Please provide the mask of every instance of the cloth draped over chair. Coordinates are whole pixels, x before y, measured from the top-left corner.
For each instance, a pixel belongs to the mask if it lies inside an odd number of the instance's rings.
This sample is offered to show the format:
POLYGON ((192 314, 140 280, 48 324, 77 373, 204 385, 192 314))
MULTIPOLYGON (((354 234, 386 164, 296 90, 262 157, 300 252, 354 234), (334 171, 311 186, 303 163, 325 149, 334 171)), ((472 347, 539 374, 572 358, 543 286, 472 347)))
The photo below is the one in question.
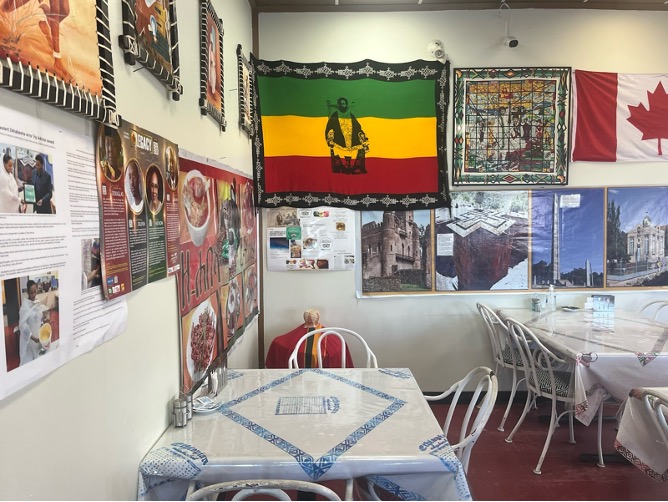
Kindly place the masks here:
MULTIPOLYGON (((324 328, 320 323, 311 328, 302 324, 289 332, 275 338, 272 342, 268 351, 265 364, 266 368, 288 368, 288 360, 296 344, 304 334, 314 330, 324 328)), ((334 336, 328 336, 322 341, 323 368, 341 368, 341 340, 334 336)), ((298 353, 299 368, 318 368, 317 350, 319 338, 323 335, 316 334, 304 342, 298 353)), ((346 345, 346 367, 354 368, 352 357, 346 345)))

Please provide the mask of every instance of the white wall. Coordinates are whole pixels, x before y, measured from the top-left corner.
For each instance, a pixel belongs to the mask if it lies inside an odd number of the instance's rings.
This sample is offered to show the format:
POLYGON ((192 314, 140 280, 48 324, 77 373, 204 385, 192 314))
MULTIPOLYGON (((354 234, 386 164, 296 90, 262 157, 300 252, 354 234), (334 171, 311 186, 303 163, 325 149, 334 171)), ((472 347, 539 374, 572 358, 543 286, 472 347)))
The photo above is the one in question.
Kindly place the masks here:
MULTIPOLYGON (((169 278, 129 295, 129 329, 115 339, 67 364, 46 377, 0 402, 0 500, 27 499, 104 500, 136 498, 137 468, 141 459, 169 424, 170 402, 179 390, 178 321, 175 279, 169 278)), ((178 1, 177 9, 183 94, 179 102, 169 101, 163 86, 146 71, 125 65, 117 40, 121 32, 121 1, 111 0, 110 11, 118 109, 123 118, 175 142, 189 151, 218 160, 244 172, 251 174, 251 152, 249 139, 238 127, 236 45, 241 43, 247 55, 251 45, 251 12, 246 0, 212 0, 224 27, 225 108, 228 121, 227 132, 221 133, 213 120, 199 114, 199 1, 178 1)), ((80 133, 92 132, 94 126, 91 122, 3 89, 0 93, 0 104, 31 114, 80 133)), ((253 324, 231 356, 230 365, 234 367, 255 367, 257 363, 257 324, 253 324)))
MULTIPOLYGON (((598 71, 652 73, 668 73, 668 53, 664 50, 668 27, 668 12, 648 12, 581 10, 512 10, 511 32, 521 43, 513 50, 500 44, 506 27, 497 10, 412 13, 377 13, 259 14, 259 57, 266 60, 284 59, 299 62, 351 62, 369 58, 383 62, 401 62, 428 58, 427 45, 432 38, 442 40, 453 67, 570 66, 574 68, 598 71)), ((434 296, 356 299, 354 274, 350 272, 269 272, 265 270, 264 302, 266 342, 298 325, 305 308, 319 308, 324 325, 349 327, 363 334, 384 367, 410 367, 424 391, 443 390, 476 365, 491 364, 489 343, 475 309, 475 303, 481 301, 495 307, 528 306, 528 294, 453 294, 434 296)), ((668 168, 665 163, 645 164, 598 164, 580 162, 570 165, 569 186, 592 186, 668 184, 668 168)), ((616 293, 619 307, 633 309, 664 293, 616 293)), ((559 293, 559 303, 582 304, 585 293, 559 293)), ((502 389, 508 388, 508 379, 502 379, 502 389)), ((451 148, 450 128, 447 147, 451 148)))

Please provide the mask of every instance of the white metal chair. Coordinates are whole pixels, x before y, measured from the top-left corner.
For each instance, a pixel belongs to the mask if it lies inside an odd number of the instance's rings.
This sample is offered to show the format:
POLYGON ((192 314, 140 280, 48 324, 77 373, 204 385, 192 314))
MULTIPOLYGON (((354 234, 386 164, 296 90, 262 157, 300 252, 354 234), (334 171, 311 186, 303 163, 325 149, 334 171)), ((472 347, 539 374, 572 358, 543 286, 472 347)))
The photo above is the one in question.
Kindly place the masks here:
POLYGON ((667 421, 668 411, 668 402, 648 389, 644 389, 643 396, 643 400, 646 410, 650 415, 660 437, 667 451, 668 451, 668 425, 667 421))
POLYGON ((365 368, 378 368, 377 358, 361 335, 351 330, 344 328, 333 327, 331 328, 323 328, 311 331, 302 336, 295 345, 293 351, 288 360, 288 367, 291 369, 299 369, 298 356, 299 350, 303 343, 311 337, 318 335, 317 342, 316 351, 318 359, 318 367, 323 369, 322 342, 329 336, 333 336, 339 339, 341 343, 341 367, 346 367, 346 342, 344 338, 344 334, 358 341, 362 346, 366 355, 365 368))
POLYGON ((569 414, 569 441, 575 444, 573 422, 574 410, 573 369, 571 364, 566 372, 555 368, 567 364, 566 360, 559 357, 543 345, 532 331, 522 323, 512 318, 507 318, 508 332, 516 347, 520 349, 528 392, 524 409, 520 418, 505 442, 511 443, 515 434, 520 427, 529 411, 531 404, 535 397, 545 397, 551 399, 551 418, 547 436, 541 455, 533 472, 541 475, 541 467, 547 453, 551 440, 560 418, 565 414, 569 414), (556 406, 558 401, 564 403, 565 409, 561 414, 557 415, 556 406))
MULTIPOLYGON (((270 496, 277 500, 288 501, 292 500, 284 490, 296 490, 302 492, 307 492, 322 496, 327 500, 340 501, 340 497, 331 489, 315 483, 302 481, 287 480, 257 479, 255 480, 242 480, 218 483, 209 485, 195 491, 189 490, 185 500, 216 500, 209 498, 215 495, 232 491, 238 491, 232 499, 233 501, 244 500, 251 496, 257 495, 270 496)), ((195 483, 191 483, 191 488, 194 484, 195 483)))
POLYGON ((497 429, 504 432, 504 426, 515 397, 518 388, 524 377, 518 379, 518 377, 524 374, 522 360, 518 348, 513 346, 512 340, 508 334, 507 327, 490 307, 478 302, 476 306, 485 324, 486 330, 491 342, 494 360, 495 360, 495 373, 498 377, 505 368, 512 370, 512 383, 511 392, 508 403, 501 422, 497 429))
POLYGON ((461 380, 452 385, 447 391, 435 396, 424 396, 427 401, 437 401, 452 395, 452 400, 443 427, 444 434, 450 442, 452 447, 467 473, 472 448, 483 430, 492 412, 498 393, 498 381, 496 376, 490 368, 480 366, 472 370, 461 380), (456 439, 454 434, 448 436, 450 425, 463 391, 470 385, 475 385, 470 402, 466 409, 460 430, 456 439))
POLYGON ((655 300, 647 304, 640 309, 641 313, 655 320, 662 322, 668 322, 668 300, 655 300))

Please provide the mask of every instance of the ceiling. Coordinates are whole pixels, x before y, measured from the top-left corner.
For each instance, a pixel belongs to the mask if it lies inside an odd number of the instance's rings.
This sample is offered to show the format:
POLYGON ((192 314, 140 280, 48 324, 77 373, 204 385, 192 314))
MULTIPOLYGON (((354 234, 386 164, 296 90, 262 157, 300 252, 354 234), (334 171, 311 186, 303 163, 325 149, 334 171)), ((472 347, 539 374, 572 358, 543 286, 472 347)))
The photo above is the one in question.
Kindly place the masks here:
MULTIPOLYGON (((403 11, 469 10, 496 9, 500 7, 502 1, 466 0, 249 0, 252 9, 257 12, 378 12, 403 11)), ((535 9, 594 9, 668 11, 668 0, 511 0, 507 0, 507 5, 514 9, 530 8, 535 9)))

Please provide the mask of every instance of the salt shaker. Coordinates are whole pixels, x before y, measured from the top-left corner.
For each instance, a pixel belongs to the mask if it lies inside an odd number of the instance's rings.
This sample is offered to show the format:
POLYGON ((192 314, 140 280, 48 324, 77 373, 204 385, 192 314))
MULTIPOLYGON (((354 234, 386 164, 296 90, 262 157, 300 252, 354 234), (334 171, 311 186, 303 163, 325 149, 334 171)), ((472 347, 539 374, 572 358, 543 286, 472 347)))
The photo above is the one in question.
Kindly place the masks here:
POLYGON ((192 394, 184 394, 181 399, 185 399, 186 403, 186 408, 187 418, 188 420, 192 419, 193 413, 193 398, 192 394))
POLYGON ((177 398, 173 400, 173 412, 172 412, 174 427, 182 427, 186 426, 188 420, 187 411, 187 404, 185 399, 177 398))

